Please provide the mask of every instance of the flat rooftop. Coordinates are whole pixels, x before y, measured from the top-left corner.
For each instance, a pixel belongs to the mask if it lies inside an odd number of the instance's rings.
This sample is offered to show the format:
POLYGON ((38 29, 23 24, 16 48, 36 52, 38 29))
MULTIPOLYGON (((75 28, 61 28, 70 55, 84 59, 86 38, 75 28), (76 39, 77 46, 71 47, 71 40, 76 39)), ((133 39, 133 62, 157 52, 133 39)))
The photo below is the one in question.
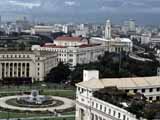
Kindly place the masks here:
POLYGON ((160 77, 156 76, 154 77, 140 77, 130 78, 132 77, 128 78, 110 78, 100 79, 98 80, 94 79, 87 81, 78 83, 77 86, 79 86, 90 89, 99 89, 107 87, 114 86, 121 89, 132 89, 136 88, 134 89, 141 88, 151 88, 153 86, 158 86, 156 87, 160 86, 160 77))

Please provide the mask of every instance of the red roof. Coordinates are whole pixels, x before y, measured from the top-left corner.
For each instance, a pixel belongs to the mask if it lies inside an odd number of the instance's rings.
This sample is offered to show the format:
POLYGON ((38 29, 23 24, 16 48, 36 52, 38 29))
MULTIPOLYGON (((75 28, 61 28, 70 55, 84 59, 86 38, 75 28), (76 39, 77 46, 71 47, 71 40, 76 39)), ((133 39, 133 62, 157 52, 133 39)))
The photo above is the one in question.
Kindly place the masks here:
POLYGON ((68 41, 81 41, 82 39, 82 37, 76 37, 64 36, 60 36, 62 37, 58 37, 54 40, 68 41))
POLYGON ((81 48, 90 47, 99 46, 101 44, 85 44, 78 46, 81 48))
POLYGON ((56 48, 67 48, 65 46, 61 46, 51 45, 43 45, 45 46, 41 46, 43 47, 56 48))

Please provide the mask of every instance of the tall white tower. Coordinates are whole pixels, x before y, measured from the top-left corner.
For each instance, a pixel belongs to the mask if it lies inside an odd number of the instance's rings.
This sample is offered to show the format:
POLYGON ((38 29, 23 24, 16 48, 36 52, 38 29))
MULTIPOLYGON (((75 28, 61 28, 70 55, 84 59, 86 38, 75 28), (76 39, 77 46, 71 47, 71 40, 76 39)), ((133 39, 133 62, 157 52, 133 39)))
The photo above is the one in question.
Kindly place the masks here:
POLYGON ((111 38, 111 24, 110 20, 108 20, 106 21, 105 34, 105 39, 106 39, 110 40, 111 38))

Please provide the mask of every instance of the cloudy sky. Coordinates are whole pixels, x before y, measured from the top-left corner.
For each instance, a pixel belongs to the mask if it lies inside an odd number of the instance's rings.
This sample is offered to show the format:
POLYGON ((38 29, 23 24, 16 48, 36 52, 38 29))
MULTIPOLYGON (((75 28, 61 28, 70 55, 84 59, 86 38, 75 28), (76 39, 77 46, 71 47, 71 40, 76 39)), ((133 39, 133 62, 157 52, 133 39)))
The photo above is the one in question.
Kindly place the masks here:
POLYGON ((141 23, 146 23, 151 24, 160 23, 160 0, 0 0, 0 13, 3 19, 14 19, 25 15, 35 20, 43 20, 57 22, 68 22, 72 21, 77 22, 102 22, 109 17, 112 21, 116 22, 120 22, 126 19, 130 18, 135 19, 141 23))

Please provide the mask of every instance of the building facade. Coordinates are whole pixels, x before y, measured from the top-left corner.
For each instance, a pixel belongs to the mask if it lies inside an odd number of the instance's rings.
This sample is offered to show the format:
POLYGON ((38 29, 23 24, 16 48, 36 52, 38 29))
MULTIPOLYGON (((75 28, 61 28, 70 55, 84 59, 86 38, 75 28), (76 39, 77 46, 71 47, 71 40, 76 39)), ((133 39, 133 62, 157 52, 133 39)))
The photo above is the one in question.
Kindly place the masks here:
POLYGON ((0 54, 0 79, 2 80, 5 78, 31 78, 32 81, 43 81, 46 74, 53 68, 57 66, 57 54, 52 52, 33 51, 26 51, 22 52, 18 51, 1 51, 0 54))
POLYGON ((48 51, 55 52, 58 54, 57 59, 58 62, 62 62, 70 64, 72 67, 76 66, 78 64, 84 64, 96 61, 98 60, 98 57, 103 55, 105 51, 105 47, 104 46, 96 45, 98 44, 93 44, 91 45, 82 45, 75 47, 56 46, 54 45, 47 45, 43 46, 35 45, 32 46, 32 50, 44 51, 48 51))
POLYGON ((96 91, 100 89, 108 87, 112 87, 114 86, 121 90, 123 90, 128 93, 139 93, 145 95, 145 96, 149 101, 156 100, 160 100, 160 80, 158 76, 156 77, 146 77, 132 78, 128 78, 100 79, 98 77, 99 72, 97 71, 84 71, 83 76, 84 81, 77 84, 76 101, 76 120, 138 120, 135 115, 131 113, 124 109, 105 101, 99 99, 94 97, 93 95, 94 91, 96 91))

